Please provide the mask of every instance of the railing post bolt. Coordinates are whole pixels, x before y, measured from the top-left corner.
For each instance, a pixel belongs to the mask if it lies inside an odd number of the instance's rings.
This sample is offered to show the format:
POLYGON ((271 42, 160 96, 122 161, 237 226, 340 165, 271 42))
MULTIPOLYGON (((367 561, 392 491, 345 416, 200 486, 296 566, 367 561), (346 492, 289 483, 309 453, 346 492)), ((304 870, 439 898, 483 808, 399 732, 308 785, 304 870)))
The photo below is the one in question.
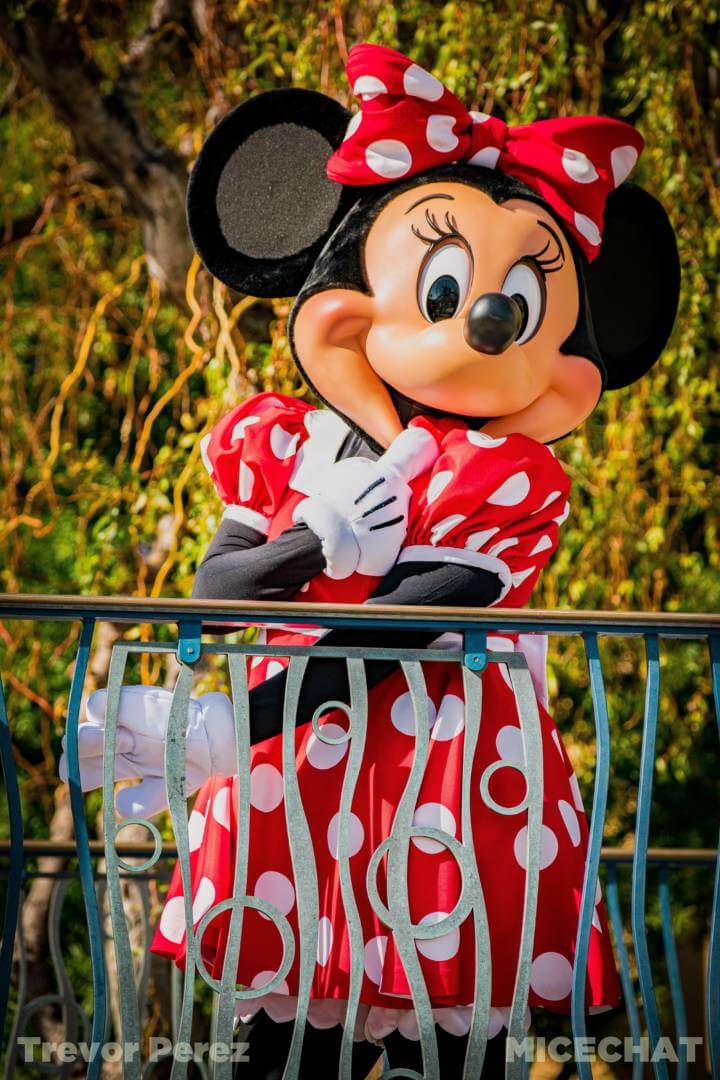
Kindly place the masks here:
POLYGON ((475 672, 483 671, 487 663, 487 636, 485 631, 475 630, 465 630, 463 636, 464 666, 475 672))
POLYGON ((180 620, 178 624, 178 633, 177 656, 179 662, 184 664, 193 665, 201 658, 201 643, 202 625, 200 620, 192 620, 180 620))

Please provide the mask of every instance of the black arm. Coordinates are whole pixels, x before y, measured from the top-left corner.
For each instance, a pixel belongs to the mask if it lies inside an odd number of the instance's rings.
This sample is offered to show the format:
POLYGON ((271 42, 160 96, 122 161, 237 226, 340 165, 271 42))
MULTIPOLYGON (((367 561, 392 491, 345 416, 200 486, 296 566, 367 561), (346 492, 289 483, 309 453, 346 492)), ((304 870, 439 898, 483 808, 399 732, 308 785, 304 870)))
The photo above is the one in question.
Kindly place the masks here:
MULTIPOLYGON (((380 604, 464 606, 489 606, 500 596, 501 584, 495 573, 478 567, 445 563, 406 562, 394 567, 376 589, 368 604, 380 604)), ((320 705, 332 700, 350 703, 346 661, 342 659, 311 658, 306 669, 297 710, 296 725, 307 723, 320 705)), ((282 730, 282 711, 287 673, 283 671, 250 692, 251 741, 255 743, 276 735, 282 730)), ((320 640, 322 646, 344 647, 348 646, 380 648, 401 646, 406 649, 423 649, 438 635, 433 631, 402 630, 398 631, 360 630, 333 630, 320 640)), ((365 661, 368 690, 398 670, 396 660, 365 661)))
POLYGON ((267 543, 262 534, 246 525, 224 517, 196 573, 193 586, 193 597, 202 599, 285 600, 294 596, 301 587, 325 568, 325 561, 318 538, 304 525, 298 525, 286 531, 274 540, 267 543))

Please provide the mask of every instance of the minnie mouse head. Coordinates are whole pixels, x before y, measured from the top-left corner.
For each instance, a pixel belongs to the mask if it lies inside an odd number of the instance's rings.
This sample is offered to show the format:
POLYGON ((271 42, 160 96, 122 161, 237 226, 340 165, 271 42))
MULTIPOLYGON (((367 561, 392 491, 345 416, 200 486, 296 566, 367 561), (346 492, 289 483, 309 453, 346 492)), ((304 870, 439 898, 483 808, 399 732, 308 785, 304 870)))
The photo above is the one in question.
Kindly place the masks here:
POLYGON ((347 70, 362 110, 352 117, 339 103, 317 92, 288 89, 261 94, 232 111, 207 138, 190 179, 187 216, 195 247, 209 270, 232 288, 260 297, 297 296, 289 326, 294 360, 318 395, 379 447, 388 445, 412 416, 420 412, 459 416, 493 434, 518 431, 547 443, 569 432, 592 412, 603 390, 626 386, 646 373, 661 353, 672 327, 678 303, 679 267, 675 237, 664 210, 652 196, 625 181, 642 149, 642 139, 630 125, 599 117, 563 118, 510 129, 498 119, 470 112, 439 81, 398 52, 381 46, 361 45, 351 50, 347 70))

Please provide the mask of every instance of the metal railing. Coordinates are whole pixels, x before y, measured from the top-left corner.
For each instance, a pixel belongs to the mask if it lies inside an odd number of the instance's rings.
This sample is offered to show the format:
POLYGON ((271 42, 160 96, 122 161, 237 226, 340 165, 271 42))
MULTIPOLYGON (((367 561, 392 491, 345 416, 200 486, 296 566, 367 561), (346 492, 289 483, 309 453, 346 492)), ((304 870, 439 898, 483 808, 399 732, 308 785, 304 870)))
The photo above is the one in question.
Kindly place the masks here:
MULTIPOLYGON (((269 991, 235 987, 244 909, 256 906, 272 919, 285 943, 285 956, 273 982, 280 981, 293 963, 293 936, 287 921, 274 906, 247 894, 250 747, 246 655, 289 657, 282 730, 286 817, 296 887, 299 939, 298 1011, 284 1078, 297 1076, 317 950, 317 882, 312 845, 295 769, 295 712, 309 656, 344 658, 351 690, 347 736, 349 750, 339 812, 338 864, 351 947, 350 993, 344 1025, 340 1077, 349 1077, 361 977, 363 945, 350 878, 348 820, 369 726, 363 660, 396 659, 403 669, 417 720, 413 763, 389 838, 373 853, 368 874, 368 898, 393 935, 412 993, 422 1048, 423 1078, 436 1080, 439 1065, 431 1003, 418 960, 417 940, 438 937, 469 918, 474 924, 476 985, 464 1076, 478 1077, 487 1041, 490 1004, 490 951, 481 884, 471 842, 469 783, 481 717, 482 673, 488 664, 506 664, 514 694, 523 741, 526 797, 520 809, 527 817, 526 881, 522 933, 507 1037, 524 1040, 540 859, 543 787, 538 707, 530 674, 521 652, 487 652, 487 633, 537 633, 579 636, 586 654, 596 733, 596 764, 586 863, 573 968, 571 1017, 574 1045, 587 1036, 585 993, 590 938, 601 859, 606 865, 606 891, 631 1037, 637 1041, 645 1025, 653 1074, 662 1080, 670 1076, 663 1039, 646 926, 648 869, 657 867, 659 905, 676 1040, 687 1030, 683 992, 674 940, 669 885, 670 869, 691 862, 715 868, 706 980, 706 1024, 711 1074, 720 1078, 720 866, 715 851, 653 851, 648 848, 659 706, 661 639, 696 639, 708 643, 715 711, 720 731, 720 617, 711 615, 372 607, 119 598, 0 596, 0 620, 81 620, 82 627, 69 695, 67 733, 70 797, 76 837, 74 852, 82 890, 92 966, 93 1002, 89 1042, 100 1047, 108 1037, 110 1004, 102 916, 93 861, 102 855, 106 866, 102 882, 111 916, 124 1044, 142 1046, 138 985, 123 904, 122 880, 151 876, 159 860, 171 853, 152 822, 142 821, 154 838, 141 864, 128 863, 114 809, 114 747, 120 691, 128 659, 139 654, 176 655, 179 664, 168 728, 165 771, 177 857, 184 882, 187 956, 172 1034, 179 1042, 190 1043, 198 973, 214 993, 213 1038, 231 1044, 236 1002, 269 991), (238 831, 233 898, 211 908, 193 929, 187 810, 184 788, 184 735, 194 667, 202 656, 225 658, 230 674, 237 739, 238 831), (598 635, 644 638, 647 670, 634 851, 602 850, 611 766, 610 729, 598 635), (466 702, 461 808, 460 840, 440 830, 412 824, 428 751, 427 701, 422 672, 423 661, 460 665, 466 702), (101 849, 90 842, 79 773, 77 726, 96 622, 178 625, 173 642, 116 642, 110 665, 103 793, 104 841, 101 849), (203 643, 201 631, 231 624, 288 624, 299 626, 428 630, 461 634, 459 649, 403 650, 400 632, 397 648, 369 649, 203 643), (463 886, 455 911, 434 926, 412 925, 407 905, 406 868, 410 841, 418 835, 437 841, 450 851, 460 866, 463 886), (209 977, 198 945, 207 926, 221 911, 229 912, 229 941, 221 980, 209 977), (630 927, 639 991, 638 1002, 622 914, 618 879, 630 862, 630 927), (381 901, 369 872, 387 856, 387 905, 381 901)), ((23 820, 8 717, 0 684, 0 757, 4 772, 9 825, 6 901, 0 962, 0 1024, 5 1022, 26 862, 35 849, 23 840, 23 820)), ((123 1063, 123 1076, 141 1079, 143 1066, 139 1050, 123 1063)), ((527 1073, 527 1062, 517 1056, 506 1063, 506 1078, 517 1080, 527 1073)), ((230 1078, 234 1065, 220 1059, 211 1066, 212 1077, 230 1078)), ((97 1053, 87 1064, 87 1077, 101 1077, 102 1059, 97 1053)), ((171 1080, 187 1077, 188 1061, 174 1060, 171 1080)), ((645 1064, 639 1052, 632 1057, 632 1077, 644 1075, 645 1064)), ((681 1047, 674 1075, 687 1076, 687 1056, 681 1047)), ((581 1080, 592 1078, 590 1060, 576 1061, 581 1080)), ((316 737, 324 740, 317 713, 313 721, 316 737)))

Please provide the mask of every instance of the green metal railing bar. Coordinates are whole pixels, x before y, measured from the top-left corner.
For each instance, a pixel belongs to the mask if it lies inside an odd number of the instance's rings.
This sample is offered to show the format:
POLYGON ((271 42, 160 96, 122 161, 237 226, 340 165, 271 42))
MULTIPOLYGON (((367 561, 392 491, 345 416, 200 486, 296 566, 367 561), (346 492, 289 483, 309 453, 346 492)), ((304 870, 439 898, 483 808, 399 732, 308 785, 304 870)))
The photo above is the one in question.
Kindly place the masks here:
MULTIPOLYGON (((720 842, 717 856, 711 928, 707 983, 708 989, 706 1006, 712 1077, 720 1077, 720 842)), ((720 636, 711 635, 709 643, 712 677, 713 696, 719 736, 720 736, 720 636)))
POLYGON ((675 940, 673 932, 668 867, 661 867, 659 875, 659 902, 661 917, 661 926, 672 1001, 675 1030, 675 1042, 678 1058, 676 1073, 676 1080, 686 1080, 688 1068, 687 1038, 688 1034, 687 1018, 675 940))
POLYGON ((648 849, 659 700, 660 678, 658 637, 649 634, 646 638, 646 653, 647 671, 645 705, 635 834, 636 842, 632 876, 631 921, 638 971, 640 989, 647 1026, 653 1071, 658 1080, 668 1080, 669 1075, 666 1061, 661 1056, 655 1061, 655 1052, 661 1037, 661 1029, 653 982, 648 945, 645 916, 647 868, 646 853, 648 849))
MULTIPOLYGON (((579 1039, 587 1034, 585 1013, 588 952, 598 884, 598 874, 607 803, 610 761, 610 736, 607 704, 597 634, 593 632, 584 635, 595 721, 596 743, 596 768, 588 847, 579 918, 573 975, 571 1003, 571 1019, 574 1038, 579 1039)), ((592 1080, 592 1071, 589 1061, 578 1061, 579 1080, 592 1080)))
POLYGON ((0 757, 5 785, 11 831, 10 848, 10 870, 5 905, 2 938, 0 946, 0 1052, 3 1046, 5 1021, 7 1010, 15 941, 15 934, 19 915, 24 863, 22 811, 3 687, 0 679, 0 757))

